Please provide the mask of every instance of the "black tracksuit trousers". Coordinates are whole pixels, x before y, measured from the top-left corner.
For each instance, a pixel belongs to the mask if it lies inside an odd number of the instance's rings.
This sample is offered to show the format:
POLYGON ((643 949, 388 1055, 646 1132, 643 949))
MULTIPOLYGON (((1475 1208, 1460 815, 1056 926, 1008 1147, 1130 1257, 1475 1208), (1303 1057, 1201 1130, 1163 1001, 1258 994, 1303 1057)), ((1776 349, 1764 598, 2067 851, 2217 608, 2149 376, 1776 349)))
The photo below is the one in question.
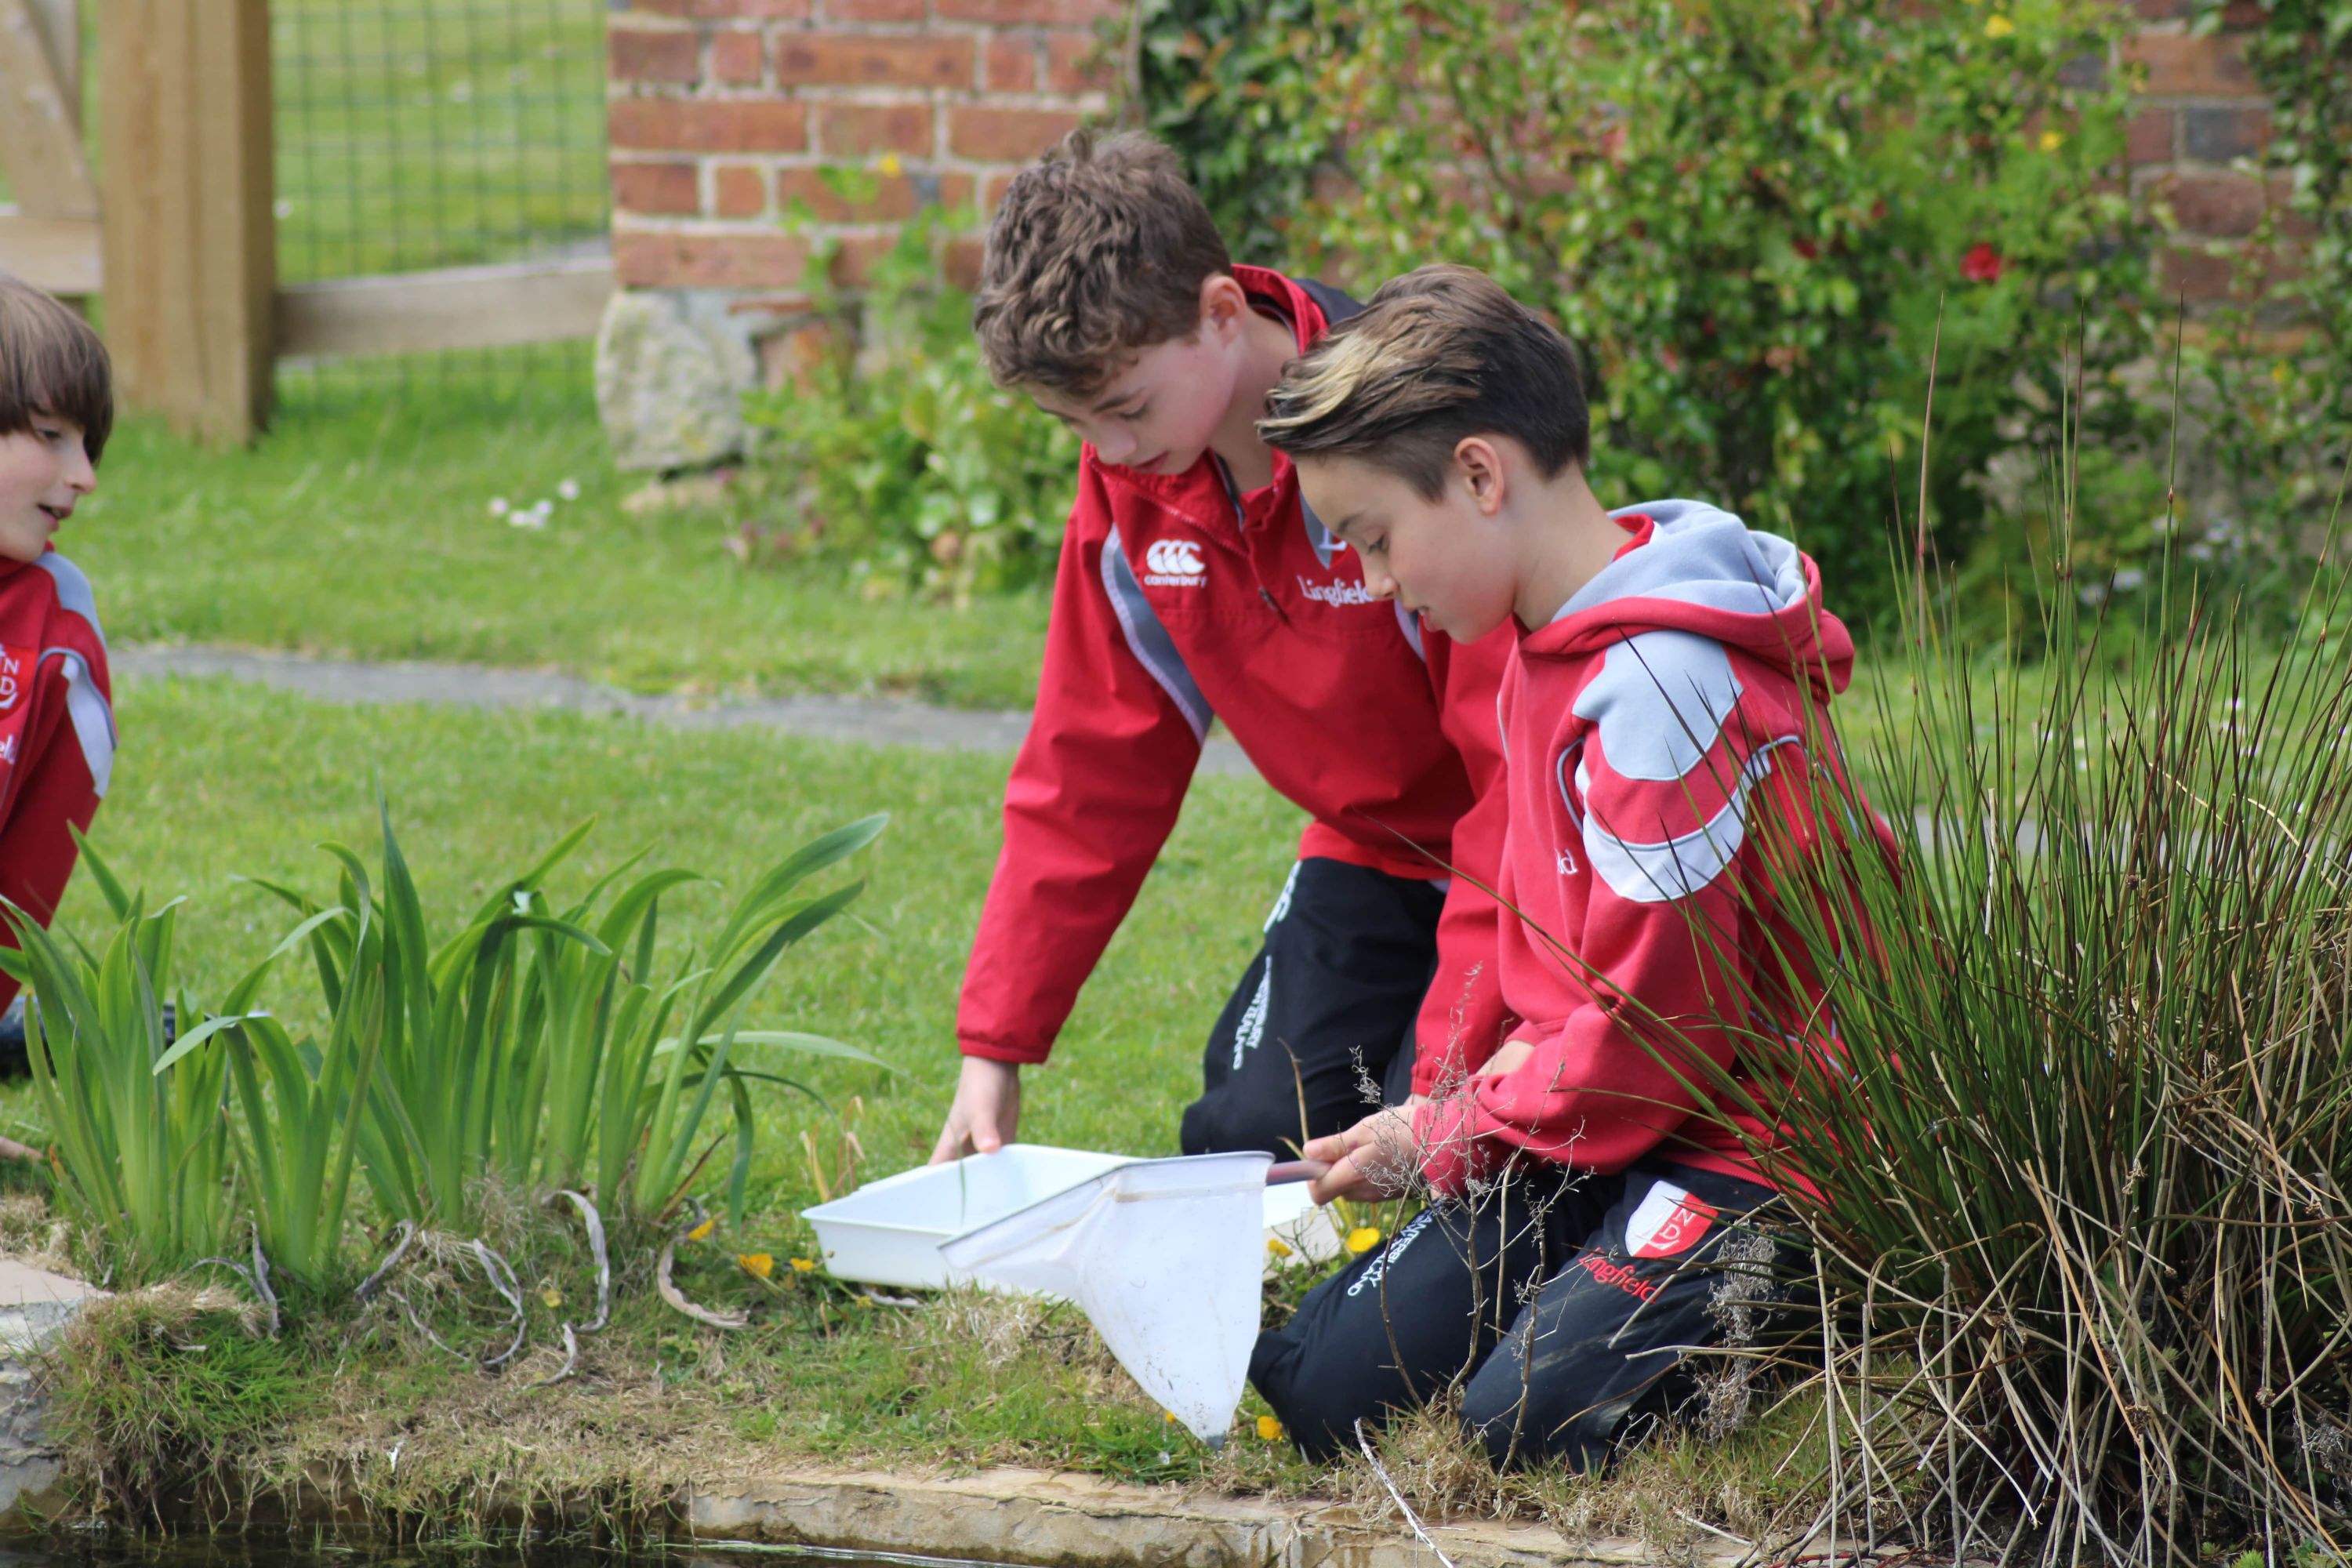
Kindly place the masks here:
POLYGON ((1472 1203, 1437 1203, 1309 1292, 1289 1324, 1259 1337, 1249 1376, 1306 1455, 1322 1460, 1355 1445, 1355 1422, 1376 1426, 1391 1412, 1425 1404, 1462 1382, 1460 1422, 1498 1467, 1557 1458, 1583 1472, 1603 1468, 1613 1450, 1707 1394, 1736 1394, 1734 1363, 1689 1354, 1695 1347, 1767 1342, 1793 1322, 1778 1243, 1744 1222, 1776 1195, 1760 1184, 1650 1159, 1612 1176, 1573 1177, 1554 1165, 1516 1173, 1472 1203))
POLYGON ((1183 1114, 1179 1140, 1185 1154, 1260 1150, 1290 1159, 1305 1141, 1346 1129, 1383 1103, 1400 1103, 1410 1092, 1415 1017, 1434 973, 1436 928, 1445 896, 1439 886, 1317 857, 1297 862, 1264 926, 1264 942, 1210 1035, 1203 1058, 1203 1093, 1183 1114))

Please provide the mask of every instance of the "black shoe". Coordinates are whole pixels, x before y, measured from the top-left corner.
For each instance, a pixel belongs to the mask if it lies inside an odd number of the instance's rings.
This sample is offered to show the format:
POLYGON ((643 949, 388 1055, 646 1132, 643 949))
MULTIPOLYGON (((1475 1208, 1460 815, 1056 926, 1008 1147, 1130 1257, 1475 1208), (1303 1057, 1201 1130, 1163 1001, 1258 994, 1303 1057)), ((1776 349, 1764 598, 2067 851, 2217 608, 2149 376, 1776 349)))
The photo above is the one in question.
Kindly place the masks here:
POLYGON ((0 1079, 22 1078, 30 1076, 26 1031, 26 998, 20 994, 0 1016, 0 1079))

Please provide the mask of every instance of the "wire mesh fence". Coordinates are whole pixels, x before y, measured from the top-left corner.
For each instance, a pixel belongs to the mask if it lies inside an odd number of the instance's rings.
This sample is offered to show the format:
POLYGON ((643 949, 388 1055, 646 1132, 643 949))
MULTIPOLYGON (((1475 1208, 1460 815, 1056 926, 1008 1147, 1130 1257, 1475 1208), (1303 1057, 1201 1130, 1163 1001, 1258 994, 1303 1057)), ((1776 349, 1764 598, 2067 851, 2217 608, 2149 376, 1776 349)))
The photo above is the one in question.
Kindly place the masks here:
MULTIPOLYGON (((280 284, 593 254, 609 243, 604 120, 604 0, 271 0, 278 258, 280 284)), ((500 381, 562 374, 584 379, 584 356, 575 344, 324 363, 280 362, 280 396, 292 399, 458 377, 500 381)))

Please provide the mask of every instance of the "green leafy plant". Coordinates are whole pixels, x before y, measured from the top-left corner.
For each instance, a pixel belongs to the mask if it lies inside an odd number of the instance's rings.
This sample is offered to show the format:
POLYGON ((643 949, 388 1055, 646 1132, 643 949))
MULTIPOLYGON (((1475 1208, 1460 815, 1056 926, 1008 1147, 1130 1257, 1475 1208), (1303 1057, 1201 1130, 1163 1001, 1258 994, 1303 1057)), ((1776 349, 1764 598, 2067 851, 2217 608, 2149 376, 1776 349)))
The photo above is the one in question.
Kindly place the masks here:
MULTIPOLYGON (((970 298, 940 280, 939 247, 962 218, 929 207, 904 226, 892 249, 873 266, 860 297, 862 350, 855 356, 820 356, 797 381, 746 395, 746 419, 766 436, 741 491, 752 518, 768 517, 790 548, 815 548, 846 556, 866 571, 870 593, 914 591, 950 600, 1036 581, 1051 574, 1066 511, 1078 447, 1068 432, 988 379, 970 328, 970 298)), ((836 247, 818 246, 807 284, 822 307, 843 315, 846 309, 829 279, 836 247)))
POLYGON ((2109 174, 2120 164, 2131 98, 2122 76, 2099 68, 2128 16, 2095 0, 1779 5, 1759 0, 1658 0, 1633 5, 1511 7, 1393 0, 1332 0, 1323 7, 1311 100, 1339 123, 1351 187, 1313 205, 1299 237, 1302 258, 1370 281, 1437 259, 1477 265, 1557 321, 1586 356, 1596 426, 1595 480, 1612 497, 1699 494, 1796 539, 1821 561, 1846 614, 1862 619, 1889 608, 1888 542, 1912 546, 1922 518, 1895 501, 1921 471, 1920 413, 1934 367, 1935 451, 1924 500, 1927 539, 1945 560, 1958 560, 2000 504, 1994 459, 2054 446, 2062 417, 2076 419, 2092 447, 2129 455, 2162 428, 2121 375, 2150 345, 2148 233, 2109 174))
MULTIPOLYGON (((60 1193, 81 1223, 104 1239, 117 1277, 129 1283, 163 1277, 218 1247, 228 1232, 232 1205, 221 1058, 172 1061, 163 1005, 173 973, 176 902, 149 913, 142 898, 126 892, 103 858, 83 842, 82 871, 99 887, 117 923, 101 953, 60 942, 24 910, 0 900, 19 950, 5 956, 10 971, 30 985, 26 1041, 34 1084, 50 1133, 60 1193)), ((194 1015, 182 994, 176 1015, 183 1023, 194 1015)), ((189 1032, 197 1041, 219 1026, 209 1024, 189 1032)))

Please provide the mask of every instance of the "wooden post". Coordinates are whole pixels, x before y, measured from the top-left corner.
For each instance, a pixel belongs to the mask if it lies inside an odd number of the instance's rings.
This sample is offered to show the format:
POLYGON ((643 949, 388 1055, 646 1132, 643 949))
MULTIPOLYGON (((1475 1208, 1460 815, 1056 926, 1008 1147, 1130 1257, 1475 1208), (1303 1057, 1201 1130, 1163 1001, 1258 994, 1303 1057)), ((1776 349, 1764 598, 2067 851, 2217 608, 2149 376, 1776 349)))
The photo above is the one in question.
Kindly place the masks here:
POLYGON ((212 441, 248 442, 267 419, 272 384, 275 266, 268 0, 107 0, 100 14, 99 49, 105 329, 124 402, 164 414, 177 428, 212 441))

